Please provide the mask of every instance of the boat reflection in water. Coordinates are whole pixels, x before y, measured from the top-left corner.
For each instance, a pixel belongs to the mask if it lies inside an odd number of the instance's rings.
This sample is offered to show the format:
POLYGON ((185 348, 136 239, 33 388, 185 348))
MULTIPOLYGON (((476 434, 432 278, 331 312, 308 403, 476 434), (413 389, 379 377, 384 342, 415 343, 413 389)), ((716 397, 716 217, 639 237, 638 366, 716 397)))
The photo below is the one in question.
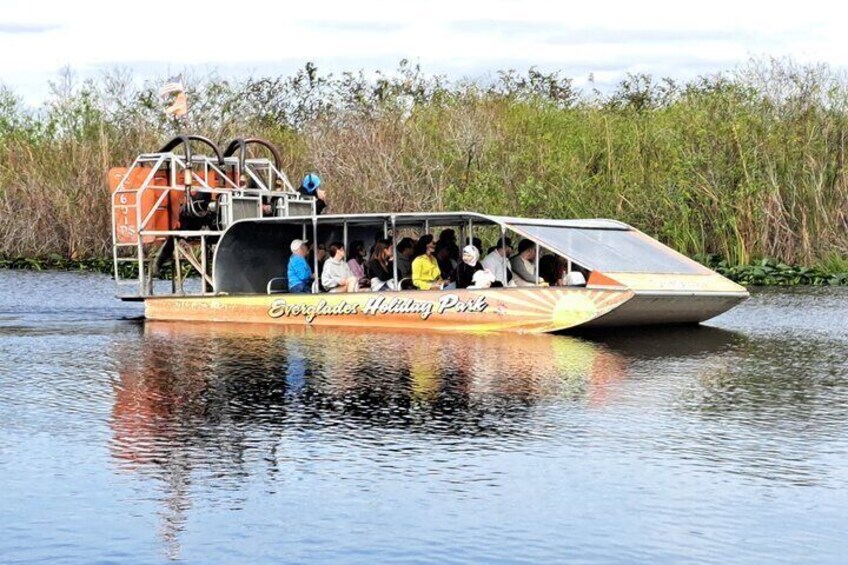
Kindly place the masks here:
POLYGON ((626 378, 625 358, 603 345, 575 337, 543 335, 448 335, 323 328, 280 327, 261 325, 222 325, 147 321, 143 326, 143 340, 121 344, 113 417, 116 453, 124 461, 145 463, 160 459, 159 449, 171 449, 173 441, 194 441, 189 430, 210 428, 225 432, 229 422, 261 425, 263 432, 292 425, 325 427, 330 418, 411 431, 520 433, 522 420, 534 403, 550 397, 597 400, 606 384, 626 378))
POLYGON ((519 335, 429 334, 291 326, 198 324, 148 321, 139 326, 142 334, 113 345, 119 377, 115 382, 111 450, 121 469, 156 475, 164 484, 162 534, 171 557, 179 553, 177 538, 190 503, 187 487, 200 476, 227 493, 238 492, 246 477, 258 473, 272 475, 313 457, 315 448, 347 451, 370 441, 389 446, 402 441, 407 450, 425 452, 438 440, 495 438, 500 450, 557 432, 553 415, 570 406, 592 408, 609 402, 628 375, 628 364, 645 350, 644 340, 610 345, 576 337, 543 334, 519 335))

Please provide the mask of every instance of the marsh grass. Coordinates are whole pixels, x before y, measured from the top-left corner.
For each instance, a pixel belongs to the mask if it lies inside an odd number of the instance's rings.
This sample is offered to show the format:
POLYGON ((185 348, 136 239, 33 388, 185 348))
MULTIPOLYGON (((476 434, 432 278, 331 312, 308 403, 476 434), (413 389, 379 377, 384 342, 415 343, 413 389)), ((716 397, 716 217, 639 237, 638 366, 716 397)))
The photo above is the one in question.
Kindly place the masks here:
MULTIPOLYGON (((610 93, 578 92, 559 74, 504 72, 488 84, 426 76, 405 61, 393 75, 367 78, 362 72, 322 76, 312 64, 291 76, 229 81, 215 76, 190 81, 191 130, 224 142, 238 135, 263 136, 280 146, 293 181, 310 169, 320 173, 330 192, 333 212, 448 210, 470 209, 484 212, 547 217, 609 217, 623 220, 691 256, 720 256, 727 270, 771 257, 776 265, 815 266, 825 273, 845 270, 848 245, 848 178, 844 167, 848 112, 848 80, 825 66, 799 66, 789 61, 754 61, 737 70, 680 84, 643 75, 629 77, 610 93)), ((127 166, 138 152, 154 150, 183 126, 164 117, 153 84, 137 87, 129 75, 117 71, 77 85, 67 73, 53 85, 50 98, 40 109, 29 108, 7 88, 0 91, 0 257, 84 259, 109 256, 109 208, 105 174, 110 166, 127 166)))

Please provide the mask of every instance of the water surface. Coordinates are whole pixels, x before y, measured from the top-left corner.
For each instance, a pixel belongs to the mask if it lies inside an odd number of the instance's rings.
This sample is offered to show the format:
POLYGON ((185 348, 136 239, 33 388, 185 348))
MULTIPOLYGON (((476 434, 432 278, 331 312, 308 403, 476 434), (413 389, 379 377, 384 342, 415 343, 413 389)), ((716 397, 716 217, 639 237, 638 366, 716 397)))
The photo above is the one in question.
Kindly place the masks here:
POLYGON ((843 562, 847 547, 844 520, 848 507, 848 290, 802 289, 755 291, 751 300, 702 328, 619 332, 587 336, 475 336, 141 322, 139 305, 115 302, 112 281, 100 275, 0 272, 0 562, 106 562, 427 561, 454 562, 538 561, 843 562))

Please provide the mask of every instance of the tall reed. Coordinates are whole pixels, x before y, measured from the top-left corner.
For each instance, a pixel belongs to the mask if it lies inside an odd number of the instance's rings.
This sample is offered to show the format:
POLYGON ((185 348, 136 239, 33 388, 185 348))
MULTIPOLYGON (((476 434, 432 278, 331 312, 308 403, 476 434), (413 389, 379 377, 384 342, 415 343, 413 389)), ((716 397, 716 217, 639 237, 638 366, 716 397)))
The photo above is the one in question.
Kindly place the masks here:
MULTIPOLYGON (((848 82, 844 76, 822 65, 800 66, 785 60, 753 61, 738 69, 680 84, 643 75, 630 76, 609 93, 575 91, 570 80, 558 74, 504 72, 488 84, 426 76, 404 61, 394 75, 368 78, 361 72, 322 76, 312 64, 291 76, 229 81, 214 76, 190 81, 191 131, 223 141, 242 134, 264 137, 280 145, 291 177, 315 170, 325 179, 334 212, 470 209, 493 213, 551 217, 611 217, 626 221, 688 254, 717 254, 738 265, 766 256, 791 264, 844 266, 848 251, 848 177, 844 167, 848 111, 848 82)), ((129 164, 137 153, 152 150, 183 127, 163 116, 153 83, 138 88, 129 75, 118 72, 76 85, 67 74, 53 85, 50 99, 39 109, 28 108, 10 89, 0 89, 0 257, 105 257, 109 251, 109 203, 104 173, 112 166, 129 164)))

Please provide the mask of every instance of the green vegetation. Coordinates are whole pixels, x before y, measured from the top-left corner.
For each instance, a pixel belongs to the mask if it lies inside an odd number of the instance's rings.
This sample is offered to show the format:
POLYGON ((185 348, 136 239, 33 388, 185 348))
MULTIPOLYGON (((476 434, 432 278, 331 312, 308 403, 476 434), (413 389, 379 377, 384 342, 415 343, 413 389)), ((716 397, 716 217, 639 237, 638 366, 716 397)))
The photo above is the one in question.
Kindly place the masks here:
MULTIPOLYGON (((403 61, 395 75, 366 78, 362 72, 322 76, 312 64, 290 77, 255 78, 234 82, 215 77, 189 82, 190 130, 223 142, 237 136, 256 135, 274 141, 283 151, 286 169, 294 179, 309 169, 321 173, 335 212, 470 209, 491 213, 548 217, 613 217, 631 224, 688 255, 699 257, 730 277, 752 284, 841 284, 848 278, 848 172, 844 169, 848 124, 848 79, 824 66, 802 66, 774 60, 754 61, 737 70, 684 83, 641 75, 628 77, 609 93, 575 89, 571 80, 558 74, 503 72, 487 84, 430 77, 403 61)), ((183 126, 164 117, 153 83, 139 87, 126 74, 114 73, 78 85, 65 75, 42 108, 30 109, 8 89, 0 89, 0 255, 7 265, 18 265, 22 256, 39 265, 58 266, 56 258, 93 266, 110 254, 108 193, 104 175, 111 166, 127 166, 138 152, 154 150, 183 126)))
POLYGON ((830 269, 826 267, 809 267, 792 266, 770 259, 763 259, 753 264, 737 266, 728 265, 727 261, 714 256, 696 257, 696 259, 726 277, 745 286, 789 286, 802 285, 825 286, 843 286, 848 285, 848 269, 840 270, 830 269))
POLYGON ((41 271, 44 270, 54 270, 88 272, 112 273, 112 260, 104 258, 81 260, 70 260, 54 254, 43 258, 27 258, 21 257, 0 259, 0 268, 41 271))

